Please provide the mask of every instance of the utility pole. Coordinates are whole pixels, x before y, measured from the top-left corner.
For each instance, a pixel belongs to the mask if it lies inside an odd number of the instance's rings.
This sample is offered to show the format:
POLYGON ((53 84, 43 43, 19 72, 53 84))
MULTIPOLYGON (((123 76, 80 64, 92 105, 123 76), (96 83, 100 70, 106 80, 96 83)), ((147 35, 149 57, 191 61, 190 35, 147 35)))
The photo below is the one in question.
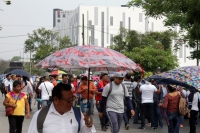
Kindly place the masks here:
POLYGON ((31 73, 31 48, 30 50, 30 75, 31 73))
MULTIPOLYGON (((197 39, 197 53, 198 53, 199 49, 199 44, 197 39)), ((198 54, 197 55, 197 66, 199 66, 199 59, 198 54)))
POLYGON ((85 37, 84 34, 85 36, 84 31, 84 27, 85 29, 84 24, 84 14, 82 14, 82 33, 83 45, 85 44, 85 37))

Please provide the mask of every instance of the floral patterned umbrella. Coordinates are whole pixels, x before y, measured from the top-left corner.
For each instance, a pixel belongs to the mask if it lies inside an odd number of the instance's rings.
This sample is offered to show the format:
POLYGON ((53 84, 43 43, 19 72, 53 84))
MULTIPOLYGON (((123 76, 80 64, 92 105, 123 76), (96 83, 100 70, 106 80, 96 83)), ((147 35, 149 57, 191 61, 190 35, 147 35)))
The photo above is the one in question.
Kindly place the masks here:
POLYGON ((188 67, 183 67, 172 70, 165 72, 164 72, 158 75, 163 77, 164 77, 164 78, 176 80, 187 84, 190 86, 195 87, 197 89, 199 89, 200 87, 200 66, 186 66, 188 67))
POLYGON ((77 46, 68 48, 58 51, 47 57, 41 61, 36 65, 36 67, 49 68, 62 68, 66 70, 72 70, 89 69, 89 67, 91 71, 117 71, 126 70, 143 71, 141 67, 131 60, 124 55, 111 49, 92 45, 85 45, 83 46, 77 46))

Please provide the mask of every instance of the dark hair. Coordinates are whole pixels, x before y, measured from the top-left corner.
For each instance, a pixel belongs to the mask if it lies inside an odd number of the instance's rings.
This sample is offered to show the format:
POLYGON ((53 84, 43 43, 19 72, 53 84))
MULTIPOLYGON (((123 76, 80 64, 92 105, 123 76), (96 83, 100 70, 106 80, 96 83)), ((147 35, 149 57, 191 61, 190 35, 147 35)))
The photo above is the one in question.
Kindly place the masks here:
POLYGON ((79 76, 77 76, 77 79, 81 79, 81 77, 79 76))
POLYGON ((176 89, 170 85, 168 83, 167 87, 169 91, 169 92, 173 92, 177 90, 176 89))
POLYGON ((52 98, 53 100, 55 96, 56 97, 59 99, 63 98, 62 97, 62 91, 71 91, 71 85, 70 84, 66 84, 60 83, 58 84, 53 88, 52 93, 52 98))
POLYGON ((41 84, 43 82, 44 78, 42 76, 39 80, 39 84, 41 84))
POLYGON ((125 76, 126 79, 130 80, 131 78, 131 74, 127 73, 125 76))
POLYGON ((110 77, 110 82, 113 82, 114 81, 114 77, 110 77))
POLYGON ((13 88, 17 87, 19 84, 21 87, 21 82, 17 80, 13 82, 13 88))
POLYGON ((26 87, 27 83, 27 77, 24 76, 22 77, 26 87))
POLYGON ((87 76, 84 76, 80 79, 83 81, 87 81, 88 80, 87 76))
POLYGON ((101 73, 100 79, 102 79, 105 75, 109 75, 107 73, 103 73, 102 75, 101 73))
POLYGON ((67 74, 62 74, 62 78, 67 77, 68 77, 67 74))
POLYGON ((6 75, 6 78, 12 74, 10 73, 6 75))

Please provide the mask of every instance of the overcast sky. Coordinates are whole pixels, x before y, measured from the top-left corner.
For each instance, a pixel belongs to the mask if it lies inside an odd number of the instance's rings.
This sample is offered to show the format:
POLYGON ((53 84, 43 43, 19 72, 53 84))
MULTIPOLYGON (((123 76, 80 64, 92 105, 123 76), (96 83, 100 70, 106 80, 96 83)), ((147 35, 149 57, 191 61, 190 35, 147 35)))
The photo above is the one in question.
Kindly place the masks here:
MULTIPOLYGON (((12 4, 10 5, 6 5, 4 1, 5 0, 0 0, 0 24, 3 29, 0 32, 0 59, 4 59, 6 60, 10 59, 14 56, 20 56, 20 52, 22 57, 23 55, 23 46, 24 42, 27 38, 27 36, 18 36, 19 35, 27 35, 27 33, 32 33, 32 31, 37 29, 41 27, 44 27, 48 29, 52 29, 53 27, 53 9, 55 8, 59 8, 65 10, 73 10, 78 7, 81 3, 86 6, 120 6, 125 4, 130 0, 11 0, 12 4), (12 36, 17 36, 19 37, 10 37, 12 36)), ((29 54, 25 54, 24 56, 25 58, 29 58, 29 54)))

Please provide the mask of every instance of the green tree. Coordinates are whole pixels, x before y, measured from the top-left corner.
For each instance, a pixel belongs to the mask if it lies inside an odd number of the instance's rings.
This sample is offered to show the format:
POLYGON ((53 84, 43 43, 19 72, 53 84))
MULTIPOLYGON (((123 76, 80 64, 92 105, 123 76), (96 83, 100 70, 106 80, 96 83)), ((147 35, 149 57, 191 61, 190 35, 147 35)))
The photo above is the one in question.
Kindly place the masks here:
POLYGON ((185 35, 185 31, 187 35, 182 37, 186 42, 187 40, 190 47, 197 48, 192 52, 191 53, 191 58, 194 59, 194 58, 199 59, 200 57, 200 52, 198 49, 200 37, 200 11, 199 13, 200 7, 200 1, 198 0, 131 0, 128 4, 129 7, 141 7, 145 12, 146 16, 150 17, 159 18, 164 18, 164 22, 165 26, 179 26, 184 35, 185 35))
POLYGON ((177 57, 172 54, 171 45, 171 39, 177 37, 177 33, 169 30, 160 32, 148 32, 143 34, 133 30, 128 30, 122 29, 124 30, 121 30, 120 34, 114 37, 114 41, 115 45, 111 46, 111 48, 124 54, 127 56, 135 62, 141 64, 145 71, 155 72, 158 67, 159 67, 164 71, 172 69, 178 66, 178 62, 177 57))
POLYGON ((21 57, 19 56, 15 56, 10 60, 13 61, 20 61, 21 57))
POLYGON ((28 35, 28 39, 25 40, 25 51, 26 53, 29 52, 33 53, 33 59, 31 59, 35 62, 37 62, 43 59, 53 53, 57 50, 73 46, 69 38, 69 37, 66 36, 62 38, 59 37, 59 34, 54 32, 50 30, 46 30, 45 28, 39 28, 41 29, 34 30, 33 33, 28 35))

